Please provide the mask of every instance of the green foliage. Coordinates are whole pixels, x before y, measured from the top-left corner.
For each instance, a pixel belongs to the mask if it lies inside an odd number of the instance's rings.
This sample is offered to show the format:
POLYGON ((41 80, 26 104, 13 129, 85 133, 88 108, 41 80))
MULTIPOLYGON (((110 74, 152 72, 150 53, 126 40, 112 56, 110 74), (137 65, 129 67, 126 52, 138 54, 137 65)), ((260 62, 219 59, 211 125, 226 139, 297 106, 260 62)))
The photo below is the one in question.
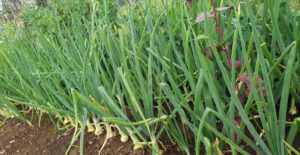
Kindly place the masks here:
POLYGON ((149 146, 154 153, 161 153, 158 141, 162 134, 167 134, 186 154, 201 153, 214 154, 229 148, 234 153, 251 154, 245 150, 251 149, 260 154, 287 154, 294 139, 298 126, 298 121, 287 122, 289 102, 293 100, 298 106, 300 102, 300 26, 297 8, 290 9, 290 4, 285 1, 281 2, 268 0, 256 5, 246 0, 240 3, 236 1, 223 1, 222 6, 234 6, 233 10, 226 9, 216 13, 218 20, 207 16, 222 5, 219 2, 213 5, 207 0, 193 1, 190 8, 184 0, 174 1, 139 1, 134 3, 119 1, 96 1, 65 0, 52 2, 48 7, 35 10, 26 10, 22 15, 22 21, 26 24, 16 37, 5 36, 5 45, 0 46, 1 55, 7 65, 0 74, 0 108, 5 107, 22 118, 22 114, 15 108, 19 106, 30 107, 35 110, 48 112, 60 118, 70 118, 77 131, 73 137, 83 134, 84 126, 93 119, 105 123, 115 124, 119 132, 128 134, 137 148, 143 145, 149 146), (202 12, 206 15, 203 22, 196 23, 195 18, 202 12), (240 67, 228 65, 242 62, 240 67), (291 130, 286 130, 287 124, 292 124, 291 130), (245 143, 250 147, 246 149, 240 146, 245 143), (191 145, 195 146, 193 151, 191 145))
POLYGON ((55 31, 55 25, 56 27, 55 19, 60 17, 55 17, 55 13, 54 15, 49 8, 45 8, 43 7, 38 9, 30 7, 26 8, 28 9, 24 9, 24 10, 20 16, 20 20, 21 19, 24 26, 27 30, 27 31, 31 31, 35 32, 36 31, 40 31, 44 33, 50 33, 55 31))

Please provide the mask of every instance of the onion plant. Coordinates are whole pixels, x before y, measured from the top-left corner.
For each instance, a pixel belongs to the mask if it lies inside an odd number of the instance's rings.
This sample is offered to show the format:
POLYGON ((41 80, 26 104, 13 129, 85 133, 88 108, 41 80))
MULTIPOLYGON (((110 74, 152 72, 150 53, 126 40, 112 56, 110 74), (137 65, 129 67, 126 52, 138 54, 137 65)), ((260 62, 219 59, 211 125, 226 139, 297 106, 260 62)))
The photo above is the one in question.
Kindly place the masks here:
POLYGON ((27 24, 14 38, 6 37, 1 46, 1 66, 3 70, 0 74, 0 108, 26 120, 22 113, 22 108, 29 107, 37 111, 44 111, 58 118, 58 122, 68 127, 76 127, 72 144, 80 137, 82 155, 85 129, 98 135, 106 132, 107 139, 114 136, 116 130, 124 143, 130 137, 136 149, 148 146, 155 155, 163 153, 160 141, 162 135, 167 135, 185 154, 214 154, 229 151, 234 154, 250 154, 254 152, 261 154, 287 154, 291 151, 295 152, 293 145, 294 138, 298 131, 299 119, 289 120, 289 109, 295 111, 300 102, 300 37, 299 8, 291 7, 288 1, 263 0, 258 3, 249 0, 219 1, 194 0, 134 1, 65 0, 61 1, 53 0, 43 12, 48 12, 51 22, 42 26, 23 18, 22 22, 27 24))

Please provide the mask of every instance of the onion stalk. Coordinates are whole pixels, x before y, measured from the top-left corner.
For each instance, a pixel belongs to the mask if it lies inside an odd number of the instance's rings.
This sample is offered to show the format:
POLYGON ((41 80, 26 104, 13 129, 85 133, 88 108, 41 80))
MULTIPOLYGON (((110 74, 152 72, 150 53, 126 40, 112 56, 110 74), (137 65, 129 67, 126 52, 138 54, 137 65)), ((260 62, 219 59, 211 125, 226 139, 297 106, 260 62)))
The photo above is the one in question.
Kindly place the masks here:
POLYGON ((112 130, 112 125, 111 125, 108 123, 104 123, 106 130, 107 134, 107 138, 111 138, 116 136, 118 134, 116 132, 112 130))
POLYGON ((102 134, 103 133, 103 129, 98 122, 98 118, 97 120, 94 116, 93 121, 95 128, 95 132, 94 132, 96 136, 98 136, 102 134))
POLYGON ((129 137, 128 135, 121 130, 120 129, 120 128, 116 126, 120 135, 121 139, 120 137, 121 142, 123 142, 123 143, 128 141, 129 137))
POLYGON ((66 125, 70 122, 68 118, 66 117, 62 118, 64 119, 63 122, 64 125, 66 125))
POLYGON ((127 127, 126 129, 128 132, 132 141, 133 141, 134 146, 134 150, 142 149, 143 147, 143 146, 139 140, 134 134, 131 128, 127 127))
POLYGON ((71 126, 76 126, 76 122, 75 124, 76 121, 72 118, 71 117, 67 118, 69 119, 71 126))
POLYGON ((86 125, 88 129, 87 130, 89 133, 94 132, 95 132, 95 129, 93 125, 90 121, 91 120, 87 119, 86 124, 86 125))

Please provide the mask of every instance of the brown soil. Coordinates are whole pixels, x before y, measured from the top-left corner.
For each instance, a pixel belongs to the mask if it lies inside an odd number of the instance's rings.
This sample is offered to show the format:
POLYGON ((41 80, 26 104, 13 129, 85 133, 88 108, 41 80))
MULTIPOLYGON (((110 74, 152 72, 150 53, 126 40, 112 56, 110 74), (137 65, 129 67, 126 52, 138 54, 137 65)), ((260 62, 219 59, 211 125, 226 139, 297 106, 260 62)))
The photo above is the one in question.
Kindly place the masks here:
MULTIPOLYGON (((38 128, 38 118, 33 118, 33 125, 31 128, 26 122, 22 122, 15 118, 10 120, 4 125, 0 127, 0 155, 64 155, 66 151, 70 144, 73 134, 72 129, 65 131, 57 131, 54 127, 53 123, 49 117, 45 117, 38 128)), ((121 143, 119 135, 108 140, 101 154, 102 155, 144 155, 151 154, 150 150, 145 149, 143 150, 133 150, 133 145, 131 141, 125 143, 121 143)), ((84 152, 85 155, 97 155, 102 146, 105 139, 105 135, 97 136, 93 134, 87 133, 86 135, 85 133, 84 152)), ((166 149, 164 154, 183 154, 182 152, 178 152, 175 146, 170 145, 165 147, 166 149)), ((70 151, 69 155, 79 155, 79 142, 76 142, 72 147, 70 151)))
MULTIPOLYGON (((66 151, 70 144, 73 134, 73 130, 71 129, 67 131, 59 131, 56 129, 54 127, 53 121, 51 121, 50 117, 43 117, 40 125, 38 128, 38 117, 33 117, 32 121, 34 125, 30 126, 26 123, 19 120, 15 118, 11 119, 2 126, 0 126, 0 155, 64 155, 66 151)), ((101 154, 102 155, 146 155, 151 154, 150 150, 145 148, 144 150, 133 150, 133 145, 131 141, 125 143, 121 143, 119 135, 108 140, 101 154)), ((84 155, 97 155, 102 146, 105 139, 105 134, 100 136, 96 136, 90 133, 85 134, 84 151, 84 155)), ((164 155, 185 155, 174 145, 172 145, 168 138, 163 138, 162 140, 164 144, 164 155)), ((79 155, 79 144, 77 141, 72 147, 68 155, 79 155)), ((297 140, 300 139, 300 129, 297 134, 293 145, 297 150, 300 149, 300 141, 297 140)), ((4 118, 0 118, 0 124, 2 119, 4 118)), ((226 154, 231 152, 223 152, 226 154)))

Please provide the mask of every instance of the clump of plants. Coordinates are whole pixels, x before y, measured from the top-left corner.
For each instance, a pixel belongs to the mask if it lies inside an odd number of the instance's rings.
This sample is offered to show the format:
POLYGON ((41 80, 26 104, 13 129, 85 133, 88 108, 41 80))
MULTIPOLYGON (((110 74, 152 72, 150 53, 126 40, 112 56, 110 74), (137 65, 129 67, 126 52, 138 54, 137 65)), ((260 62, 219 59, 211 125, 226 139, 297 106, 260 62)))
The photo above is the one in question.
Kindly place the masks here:
MULTIPOLYGON (((60 125, 66 128, 76 127, 72 143, 78 138, 83 141, 86 130, 97 135, 106 134, 107 139, 120 133, 122 141, 132 140, 135 149, 149 147, 155 155, 163 153, 163 147, 160 141, 162 135, 167 135, 171 141, 187 154, 221 154, 227 152, 234 154, 283 154, 296 153, 293 142, 298 130, 299 119, 297 111, 300 101, 300 37, 299 8, 292 8, 290 2, 267 0, 257 3, 248 0, 232 1, 181 0, 177 1, 131 1, 66 0, 51 2, 43 16, 51 15, 50 26, 44 23, 44 19, 25 16, 24 21, 42 20, 40 24, 33 23, 22 30, 17 38, 6 38, 5 45, 0 45, 3 70, 0 74, 0 107, 26 120, 21 110, 28 108, 37 113, 48 113, 56 117, 60 125), (62 9, 62 3, 69 5, 62 9)), ((85 147, 81 144, 81 154, 85 147)))

